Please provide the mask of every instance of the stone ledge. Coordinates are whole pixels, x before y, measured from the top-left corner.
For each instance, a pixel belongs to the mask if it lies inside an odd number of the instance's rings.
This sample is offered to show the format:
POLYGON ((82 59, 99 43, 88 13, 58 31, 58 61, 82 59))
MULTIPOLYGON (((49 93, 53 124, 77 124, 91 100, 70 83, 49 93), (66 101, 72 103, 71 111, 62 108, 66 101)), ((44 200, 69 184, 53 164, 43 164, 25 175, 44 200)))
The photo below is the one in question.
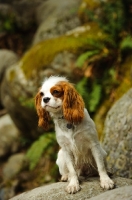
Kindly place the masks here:
MULTIPOLYGON (((59 200, 85 200, 98 195, 101 193, 105 192, 106 194, 106 190, 104 190, 100 187, 99 178, 97 177, 93 178, 89 178, 84 182, 81 183, 81 191, 75 194, 69 194, 65 192, 65 187, 66 187, 68 183, 60 182, 51 184, 44 186, 39 187, 34 189, 30 191, 25 192, 21 194, 10 199, 11 200, 59 200)), ((119 177, 112 178, 114 181, 116 185, 116 188, 120 188, 119 187, 132 185, 132 180, 130 179, 123 178, 119 177)), ((109 193, 113 193, 116 189, 109 191, 109 193)))

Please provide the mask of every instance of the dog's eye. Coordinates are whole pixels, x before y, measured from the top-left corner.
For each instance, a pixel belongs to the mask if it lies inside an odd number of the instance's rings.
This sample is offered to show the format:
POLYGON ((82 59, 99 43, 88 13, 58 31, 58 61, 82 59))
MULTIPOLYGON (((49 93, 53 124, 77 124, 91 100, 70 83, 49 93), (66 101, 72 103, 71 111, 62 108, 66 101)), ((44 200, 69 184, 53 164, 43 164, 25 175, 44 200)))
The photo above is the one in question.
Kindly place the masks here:
POLYGON ((52 94, 55 95, 59 94, 60 92, 57 90, 53 90, 52 94))
POLYGON ((39 95, 44 96, 44 93, 42 92, 39 93, 41 94, 39 95))

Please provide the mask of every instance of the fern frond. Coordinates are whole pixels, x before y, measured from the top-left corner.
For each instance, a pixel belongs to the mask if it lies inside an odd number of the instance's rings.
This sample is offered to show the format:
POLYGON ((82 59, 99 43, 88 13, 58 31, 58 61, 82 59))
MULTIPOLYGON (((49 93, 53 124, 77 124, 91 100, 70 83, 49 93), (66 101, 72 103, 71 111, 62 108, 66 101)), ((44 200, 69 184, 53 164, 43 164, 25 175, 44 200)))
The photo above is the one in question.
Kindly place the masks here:
POLYGON ((55 134, 53 133, 48 133, 46 134, 45 134, 41 136, 40 137, 38 140, 33 143, 27 153, 27 155, 26 155, 30 163, 30 167, 29 165, 30 170, 33 170, 39 161, 43 153, 51 146, 56 142, 55 138, 55 134))
POLYGON ((89 106, 89 110, 90 112, 94 112, 97 106, 98 105, 101 98, 101 89, 102 89, 101 85, 100 85, 96 83, 94 83, 92 92, 90 93, 89 106))
POLYGON ((76 66, 78 67, 82 67, 85 61, 89 58, 93 56, 94 56, 94 55, 99 53, 99 50, 91 50, 93 51, 88 51, 84 53, 81 54, 78 58, 76 62, 76 66))
POLYGON ((121 43, 120 45, 120 49, 123 51, 129 49, 127 50, 131 49, 132 51, 132 37, 130 36, 128 36, 125 38, 124 39, 121 43))

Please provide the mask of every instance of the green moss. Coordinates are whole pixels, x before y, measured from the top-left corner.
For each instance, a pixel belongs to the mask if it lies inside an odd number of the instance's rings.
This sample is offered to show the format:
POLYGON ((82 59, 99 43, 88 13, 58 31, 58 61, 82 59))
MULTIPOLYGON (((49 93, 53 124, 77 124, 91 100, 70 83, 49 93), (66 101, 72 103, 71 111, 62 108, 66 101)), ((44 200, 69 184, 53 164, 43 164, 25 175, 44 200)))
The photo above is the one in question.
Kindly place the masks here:
POLYGON ((92 23, 87 26, 86 25, 86 30, 80 30, 80 32, 69 35, 62 36, 57 38, 48 40, 41 42, 33 47, 25 54, 20 63, 20 65, 24 73, 27 78, 32 78, 34 71, 36 74, 38 70, 42 69, 47 66, 52 61, 56 54, 57 54, 64 51, 69 51, 75 54, 79 54, 79 51, 83 49, 94 49, 101 48, 105 47, 103 45, 106 40, 108 40, 108 36, 106 35, 101 31, 96 23, 92 23))
POLYGON ((14 71, 13 68, 10 72, 9 77, 9 81, 10 83, 13 79, 14 81, 14 79, 16 75, 15 69, 14 71))
POLYGON ((30 98, 26 99, 22 97, 20 97, 19 100, 20 104, 25 107, 32 109, 34 109, 35 108, 34 103, 34 98, 30 98))

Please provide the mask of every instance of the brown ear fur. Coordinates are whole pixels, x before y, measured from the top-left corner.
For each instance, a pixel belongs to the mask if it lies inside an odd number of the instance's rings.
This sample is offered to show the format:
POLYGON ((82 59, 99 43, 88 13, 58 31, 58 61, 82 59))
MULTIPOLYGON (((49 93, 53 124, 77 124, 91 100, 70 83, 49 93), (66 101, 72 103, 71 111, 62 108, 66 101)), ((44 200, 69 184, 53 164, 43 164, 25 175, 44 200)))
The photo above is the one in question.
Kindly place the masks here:
POLYGON ((80 123, 84 117, 84 102, 82 98, 75 89, 72 85, 73 84, 67 83, 63 83, 62 82, 64 91, 63 108, 63 114, 65 118, 66 119, 70 122, 76 124, 80 123))
POLYGON ((35 104, 38 116, 39 116, 38 126, 41 127, 42 127, 46 130, 50 129, 49 128, 49 123, 50 117, 48 111, 47 111, 43 108, 41 106, 41 100, 42 98, 39 92, 38 92, 36 96, 35 97, 35 104))

